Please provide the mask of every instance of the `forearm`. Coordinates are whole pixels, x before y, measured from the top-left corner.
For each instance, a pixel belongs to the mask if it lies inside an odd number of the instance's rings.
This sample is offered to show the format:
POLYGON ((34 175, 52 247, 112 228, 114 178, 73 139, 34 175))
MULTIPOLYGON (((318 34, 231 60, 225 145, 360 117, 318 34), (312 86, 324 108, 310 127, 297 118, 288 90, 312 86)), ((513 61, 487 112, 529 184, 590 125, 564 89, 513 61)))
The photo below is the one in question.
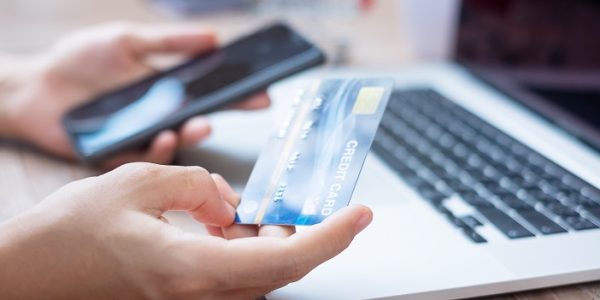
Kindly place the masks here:
POLYGON ((35 226, 26 222, 23 215, 21 215, 4 222, 0 226, 0 260, 2 263, 2 268, 0 268, 0 291, 3 295, 3 297, 12 298, 31 299, 36 298, 36 294, 41 297, 37 284, 41 281, 31 274, 43 275, 45 273, 35 269, 38 265, 36 251, 31 242, 37 240, 40 236, 35 226))
POLYGON ((40 209, 35 207, 20 215, 0 224, 0 293, 3 299, 62 299, 71 298, 76 299, 83 298, 84 291, 79 288, 81 282, 94 286, 93 274, 89 269, 102 273, 102 268, 80 262, 71 258, 69 254, 73 251, 94 252, 88 250, 85 245, 70 243, 68 230, 63 228, 57 229, 57 223, 51 211, 40 209))

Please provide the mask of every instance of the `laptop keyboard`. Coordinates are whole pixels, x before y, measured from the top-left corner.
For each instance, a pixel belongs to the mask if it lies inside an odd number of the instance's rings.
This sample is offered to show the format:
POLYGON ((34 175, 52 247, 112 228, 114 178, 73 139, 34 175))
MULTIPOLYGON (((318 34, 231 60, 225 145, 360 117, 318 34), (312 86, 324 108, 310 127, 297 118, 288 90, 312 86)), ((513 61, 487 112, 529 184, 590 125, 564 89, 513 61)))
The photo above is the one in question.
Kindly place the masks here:
POLYGON ((596 229, 600 226, 600 191, 588 183, 449 100, 430 89, 394 91, 372 147, 373 151, 398 173, 402 179, 475 243, 487 243, 479 230, 490 223, 510 239, 528 238, 538 236, 596 229))

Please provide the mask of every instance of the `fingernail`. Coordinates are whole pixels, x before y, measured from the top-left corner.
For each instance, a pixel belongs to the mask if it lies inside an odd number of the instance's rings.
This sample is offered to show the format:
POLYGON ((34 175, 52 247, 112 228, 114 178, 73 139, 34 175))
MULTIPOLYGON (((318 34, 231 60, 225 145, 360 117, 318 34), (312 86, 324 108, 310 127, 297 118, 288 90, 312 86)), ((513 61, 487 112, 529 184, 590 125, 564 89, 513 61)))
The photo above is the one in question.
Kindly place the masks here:
POLYGON ((237 208, 239 205, 241 201, 241 196, 237 193, 235 193, 235 197, 234 206, 237 210, 237 208))
POLYGON ((231 201, 228 201, 233 207, 237 209, 241 201, 241 196, 236 192, 232 190, 232 191, 229 196, 231 201))
POLYGON ((208 119, 204 117, 195 117, 191 122, 195 128, 203 128, 201 129, 208 128, 210 125, 210 123, 208 119))
POLYGON ((364 230, 367 226, 371 223, 373 216, 371 211, 364 211, 361 215, 360 217, 355 224, 355 234, 357 234, 364 230))

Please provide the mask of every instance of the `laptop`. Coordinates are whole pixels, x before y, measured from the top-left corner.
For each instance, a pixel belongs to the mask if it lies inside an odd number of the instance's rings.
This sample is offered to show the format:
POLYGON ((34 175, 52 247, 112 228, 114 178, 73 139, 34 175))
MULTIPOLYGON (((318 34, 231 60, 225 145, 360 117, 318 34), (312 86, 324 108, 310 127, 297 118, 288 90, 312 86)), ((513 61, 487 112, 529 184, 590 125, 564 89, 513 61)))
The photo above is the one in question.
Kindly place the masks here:
MULTIPOLYGON (((502 0, 488 1, 464 0, 461 4, 453 63, 407 66, 388 71, 356 70, 333 70, 330 77, 391 76, 396 79, 396 86, 353 196, 352 202, 365 204, 374 210, 374 221, 345 252, 320 266, 301 280, 267 295, 268 299, 440 299, 472 297, 600 280, 600 68, 600 2, 584 0, 502 0)), ((208 142, 206 151, 223 156, 218 160, 206 155, 207 168, 244 178, 272 126, 270 120, 298 89, 306 86, 311 76, 305 75, 284 81, 270 89, 276 106, 264 115, 246 116, 239 114, 224 115, 215 119, 216 138, 208 142), (237 170, 219 170, 228 156, 228 166, 237 165, 237 170), (244 137, 239 130, 256 132, 251 138, 244 137)))

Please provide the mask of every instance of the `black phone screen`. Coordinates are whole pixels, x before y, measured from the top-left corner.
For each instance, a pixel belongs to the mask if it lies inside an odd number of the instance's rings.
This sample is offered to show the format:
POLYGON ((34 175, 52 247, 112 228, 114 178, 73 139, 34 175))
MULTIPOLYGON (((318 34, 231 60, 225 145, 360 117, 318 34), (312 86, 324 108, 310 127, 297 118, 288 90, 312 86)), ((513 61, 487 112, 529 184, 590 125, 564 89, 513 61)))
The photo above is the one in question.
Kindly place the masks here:
POLYGON ((276 25, 240 39, 230 45, 196 57, 181 65, 148 78, 122 89, 100 97, 89 103, 70 112, 67 116, 68 128, 72 135, 78 149, 83 156, 87 156, 139 133, 157 124, 198 101, 230 85, 240 81, 254 74, 311 49, 313 46, 284 25, 276 25))

